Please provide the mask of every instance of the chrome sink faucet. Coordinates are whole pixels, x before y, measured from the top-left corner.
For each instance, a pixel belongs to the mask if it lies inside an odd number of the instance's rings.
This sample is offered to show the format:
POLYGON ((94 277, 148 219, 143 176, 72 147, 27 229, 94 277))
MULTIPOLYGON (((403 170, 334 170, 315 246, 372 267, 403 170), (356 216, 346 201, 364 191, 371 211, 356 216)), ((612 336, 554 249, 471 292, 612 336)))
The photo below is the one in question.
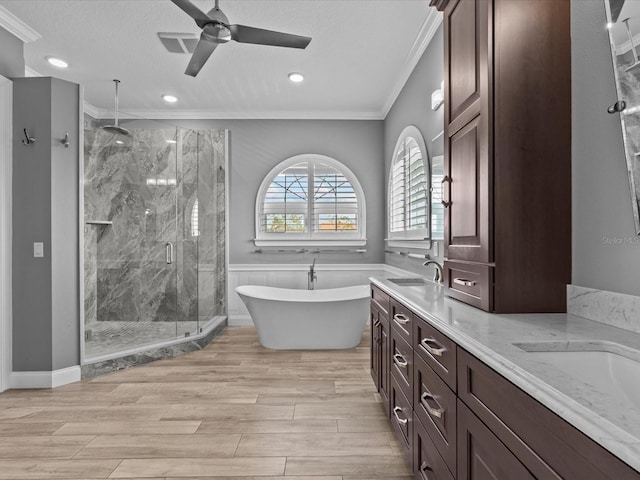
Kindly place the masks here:
POLYGON ((309 269, 308 274, 308 290, 314 290, 314 283, 317 279, 317 274, 316 276, 315 268, 316 258, 314 258, 312 264, 309 269))
POLYGON ((429 260, 423 263, 424 266, 434 265, 435 267, 434 275, 433 277, 433 281, 438 284, 442 284, 443 282, 443 267, 437 261, 433 260, 429 260))

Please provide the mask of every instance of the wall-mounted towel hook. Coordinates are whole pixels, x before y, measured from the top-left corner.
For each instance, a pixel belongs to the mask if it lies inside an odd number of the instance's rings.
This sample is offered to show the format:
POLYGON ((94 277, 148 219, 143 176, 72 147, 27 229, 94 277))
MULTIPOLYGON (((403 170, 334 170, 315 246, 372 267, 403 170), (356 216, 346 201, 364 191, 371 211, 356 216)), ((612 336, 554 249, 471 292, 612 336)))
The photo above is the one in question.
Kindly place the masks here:
POLYGON ((63 139, 61 139, 61 143, 67 148, 69 148, 70 142, 69 135, 68 131, 67 133, 66 131, 63 139))
POLYGON ((26 128, 24 130, 23 128, 25 139, 21 140, 24 145, 28 145, 32 144, 36 142, 36 140, 35 138, 28 135, 26 128))

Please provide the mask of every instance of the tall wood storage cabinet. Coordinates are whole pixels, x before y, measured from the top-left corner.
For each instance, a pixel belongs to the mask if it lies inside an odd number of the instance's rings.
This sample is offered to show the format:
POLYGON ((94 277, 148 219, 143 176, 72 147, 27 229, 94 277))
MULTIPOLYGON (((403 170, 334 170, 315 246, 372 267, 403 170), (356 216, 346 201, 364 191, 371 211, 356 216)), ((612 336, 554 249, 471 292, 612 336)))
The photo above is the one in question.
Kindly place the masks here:
POLYGON ((444 12, 445 153, 446 175, 443 184, 446 213, 445 248, 445 285, 449 296, 485 310, 499 313, 520 312, 566 312, 566 287, 571 277, 571 109, 570 0, 431 0, 431 5, 444 12))

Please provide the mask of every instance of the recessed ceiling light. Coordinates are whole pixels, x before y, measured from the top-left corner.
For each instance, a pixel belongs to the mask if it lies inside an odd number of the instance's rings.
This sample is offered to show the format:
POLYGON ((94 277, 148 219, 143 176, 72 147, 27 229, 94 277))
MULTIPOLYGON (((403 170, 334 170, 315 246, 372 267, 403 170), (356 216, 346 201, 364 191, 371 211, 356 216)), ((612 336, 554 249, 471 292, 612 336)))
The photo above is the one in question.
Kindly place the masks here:
POLYGON ((303 82, 304 78, 304 77, 301 73, 293 72, 288 75, 289 80, 294 83, 299 83, 303 82))
POLYGON ((123 145, 124 143, 124 142, 120 140, 116 140, 116 141, 115 143, 119 145, 123 145))
POLYGON ((162 95, 163 100, 167 102, 168 103, 175 103, 178 101, 177 97, 167 94, 163 94, 165 95, 162 95))
POLYGON ((614 23, 610 22, 609 21, 606 25, 607 29, 611 29, 614 25, 614 23))
POLYGON ((166 143, 172 144, 176 144, 177 142, 177 141, 172 139, 168 139, 167 141, 166 139, 166 143))
POLYGON ((63 69, 68 67, 69 66, 68 62, 65 61, 59 58, 53 57, 45 57, 48 62, 52 65, 58 68, 62 68, 63 69))

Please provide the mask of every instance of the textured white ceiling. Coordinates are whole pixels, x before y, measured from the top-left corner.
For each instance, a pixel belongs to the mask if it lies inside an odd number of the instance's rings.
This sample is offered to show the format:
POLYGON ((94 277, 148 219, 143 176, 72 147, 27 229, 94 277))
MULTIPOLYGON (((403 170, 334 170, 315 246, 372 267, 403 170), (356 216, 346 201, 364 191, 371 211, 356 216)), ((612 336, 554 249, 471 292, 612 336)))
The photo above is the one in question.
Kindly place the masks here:
MULTIPOLYGON (((219 5, 231 22, 309 36, 313 38, 306 50, 231 43, 219 47, 195 79, 183 74, 189 56, 166 52, 156 35, 162 31, 199 33, 199 29, 188 16, 168 0, 0 0, 0 5, 38 32, 43 38, 25 45, 26 66, 43 75, 51 75, 84 85, 85 101, 100 109, 113 109, 113 78, 120 78, 120 109, 151 117, 166 116, 167 109, 176 117, 205 116, 221 118, 379 118, 385 114, 403 82, 416 50, 423 50, 425 27, 439 17, 424 0, 222 0, 219 5), (43 58, 48 55, 62 57, 71 64, 69 70, 59 70, 49 66, 43 58), (303 72, 306 78, 303 84, 292 85, 286 75, 293 71, 303 72), (178 104, 169 106, 160 98, 166 92, 179 97, 178 104)), ((193 0, 202 10, 207 11, 214 5, 213 1, 193 0)))

